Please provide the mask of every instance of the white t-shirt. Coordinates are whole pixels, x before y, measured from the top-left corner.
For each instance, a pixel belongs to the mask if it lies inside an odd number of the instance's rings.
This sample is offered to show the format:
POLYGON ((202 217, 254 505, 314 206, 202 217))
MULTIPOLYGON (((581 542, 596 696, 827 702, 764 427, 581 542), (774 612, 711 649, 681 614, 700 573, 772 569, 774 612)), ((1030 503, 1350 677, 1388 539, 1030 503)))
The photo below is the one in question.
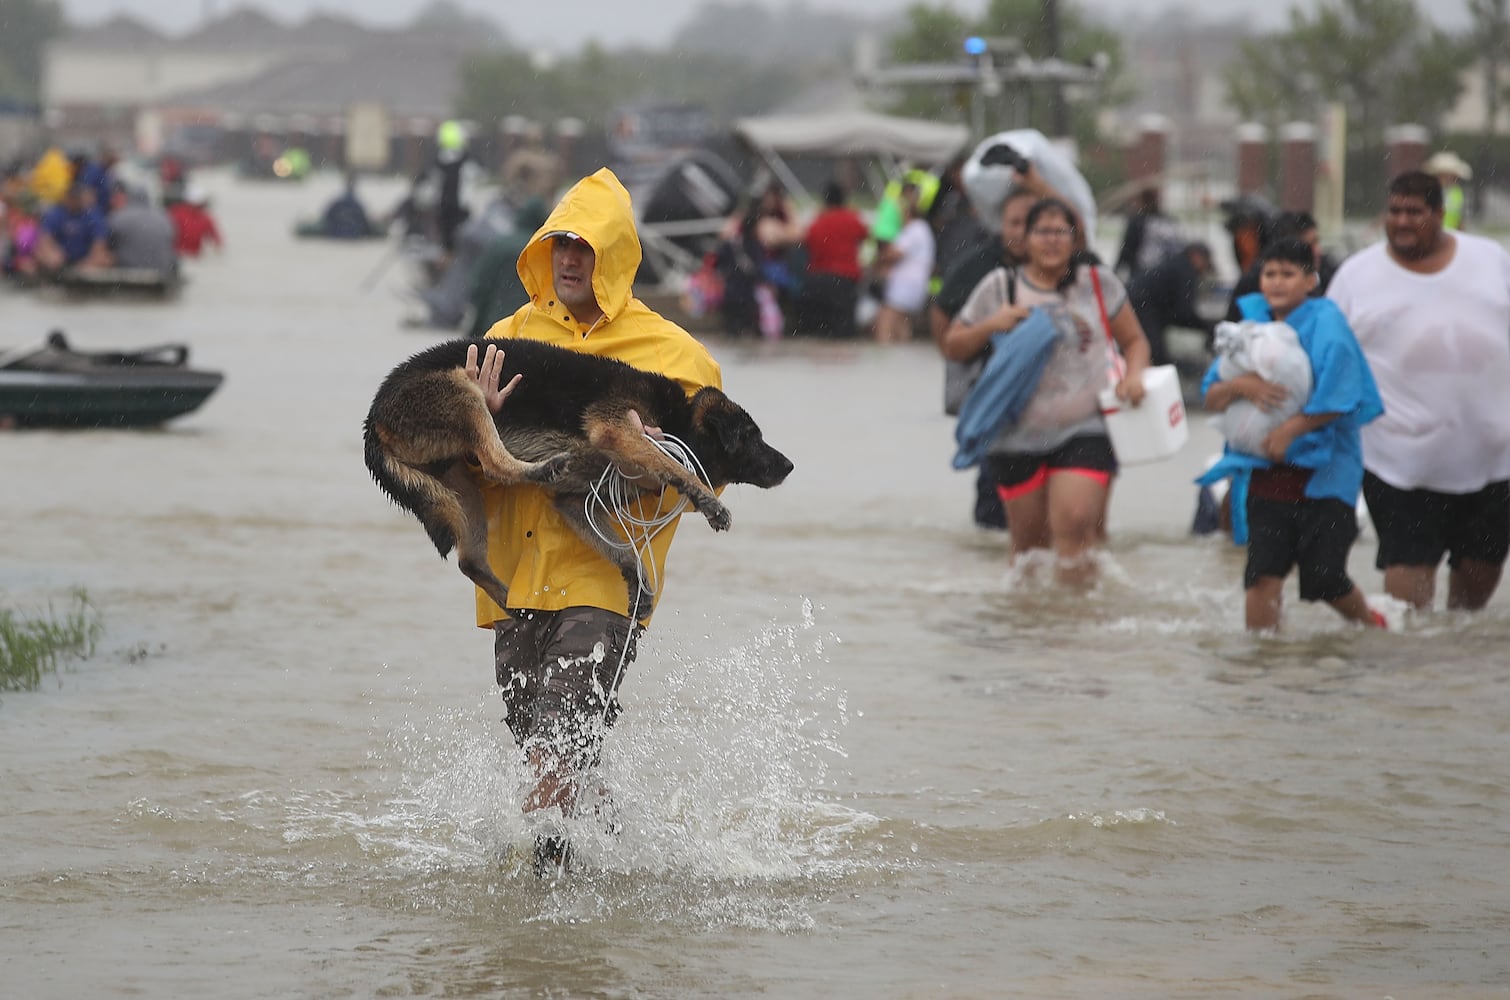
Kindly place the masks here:
POLYGON ((1510 479, 1510 254, 1496 242, 1472 234, 1454 233, 1455 254, 1446 268, 1434 274, 1418 274, 1398 265, 1380 242, 1345 260, 1330 284, 1327 295, 1342 309, 1366 356, 1384 404, 1384 415, 1363 427, 1364 463, 1370 472, 1398 489, 1425 489, 1454 494, 1473 493, 1491 483, 1510 479))
POLYGON ((888 273, 885 290, 885 304, 904 312, 913 313, 920 311, 927 302, 929 281, 933 266, 935 253, 935 242, 931 228, 925 220, 916 217, 906 224, 893 242, 893 247, 901 253, 901 257, 888 273))
MULTIPOLYGON (((1016 422, 1007 426, 987 447, 988 454, 1042 454, 1051 452, 1076 436, 1105 435, 1105 423, 1100 413, 1099 392, 1112 383, 1113 352, 1095 295, 1089 268, 1081 266, 1073 284, 1063 292, 1037 287, 1019 271, 1015 286, 1015 304, 1032 307, 1055 304, 1065 307, 1073 321, 1064 327, 1041 376, 1034 395, 1016 422)), ((1006 268, 997 268, 981 279, 956 318, 967 326, 981 321, 1010 300, 1010 284, 1006 268)), ((1127 301, 1125 288, 1115 274, 1105 267, 1097 267, 1108 317, 1115 317, 1127 301)))

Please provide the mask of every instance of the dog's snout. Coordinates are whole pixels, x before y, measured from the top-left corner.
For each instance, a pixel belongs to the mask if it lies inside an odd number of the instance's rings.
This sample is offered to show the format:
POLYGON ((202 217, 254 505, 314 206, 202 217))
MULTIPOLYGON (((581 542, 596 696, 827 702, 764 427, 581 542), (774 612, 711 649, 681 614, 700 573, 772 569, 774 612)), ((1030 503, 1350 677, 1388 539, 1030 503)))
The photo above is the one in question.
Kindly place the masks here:
POLYGON ((781 484, 794 469, 794 464, 784 454, 773 448, 768 447, 768 452, 764 466, 765 473, 759 485, 765 488, 771 488, 781 484))

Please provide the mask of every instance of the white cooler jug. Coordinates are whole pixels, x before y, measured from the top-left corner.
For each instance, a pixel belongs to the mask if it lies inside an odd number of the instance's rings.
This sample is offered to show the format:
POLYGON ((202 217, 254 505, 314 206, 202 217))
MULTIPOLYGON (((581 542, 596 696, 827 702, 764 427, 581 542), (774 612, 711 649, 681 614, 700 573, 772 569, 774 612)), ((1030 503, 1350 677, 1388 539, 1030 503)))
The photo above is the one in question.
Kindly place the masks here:
POLYGON ((1144 398, 1136 408, 1117 398, 1112 386, 1100 392, 1100 406, 1118 462, 1122 464, 1136 464, 1166 459, 1174 455, 1188 439, 1188 426, 1178 374, 1174 365, 1162 365, 1146 369, 1143 374, 1144 398))

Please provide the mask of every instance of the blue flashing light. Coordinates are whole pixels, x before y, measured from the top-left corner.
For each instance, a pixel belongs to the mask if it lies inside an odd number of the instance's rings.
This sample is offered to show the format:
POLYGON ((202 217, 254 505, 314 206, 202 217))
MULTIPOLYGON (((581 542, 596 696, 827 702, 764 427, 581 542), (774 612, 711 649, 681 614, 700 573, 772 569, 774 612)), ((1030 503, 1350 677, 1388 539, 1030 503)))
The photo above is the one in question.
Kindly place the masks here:
POLYGON ((977 56, 985 54, 988 50, 988 45, 984 38, 977 36, 972 36, 965 39, 963 43, 964 50, 968 55, 977 56))

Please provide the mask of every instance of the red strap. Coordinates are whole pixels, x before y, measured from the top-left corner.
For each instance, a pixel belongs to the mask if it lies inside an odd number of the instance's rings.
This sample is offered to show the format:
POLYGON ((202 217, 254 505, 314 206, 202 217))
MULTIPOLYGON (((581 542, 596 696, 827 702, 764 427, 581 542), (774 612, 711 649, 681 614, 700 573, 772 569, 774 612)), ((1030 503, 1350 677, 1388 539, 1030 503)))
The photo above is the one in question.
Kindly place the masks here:
POLYGON ((1122 359, 1116 348, 1115 340, 1110 329, 1109 319, 1105 305, 1099 274, 1099 268, 1094 264, 1090 264, 1090 275, 1104 331, 1107 337, 1111 359, 1119 380, 1125 373, 1122 359))

